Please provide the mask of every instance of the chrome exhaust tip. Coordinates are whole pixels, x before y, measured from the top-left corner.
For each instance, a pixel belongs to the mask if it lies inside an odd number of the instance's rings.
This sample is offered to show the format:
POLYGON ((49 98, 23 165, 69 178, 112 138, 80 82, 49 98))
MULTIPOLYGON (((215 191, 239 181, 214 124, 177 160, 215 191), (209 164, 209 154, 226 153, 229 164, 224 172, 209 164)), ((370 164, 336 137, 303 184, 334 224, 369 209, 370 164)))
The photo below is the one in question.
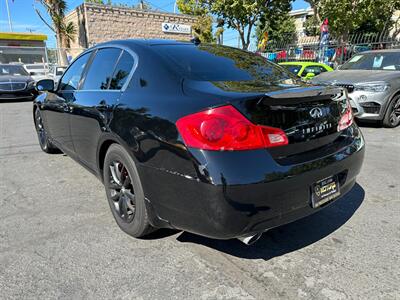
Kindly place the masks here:
POLYGON ((236 238, 245 244, 247 245, 251 245, 258 241, 259 239, 262 235, 262 233, 256 233, 258 234, 248 236, 240 237, 236 238))

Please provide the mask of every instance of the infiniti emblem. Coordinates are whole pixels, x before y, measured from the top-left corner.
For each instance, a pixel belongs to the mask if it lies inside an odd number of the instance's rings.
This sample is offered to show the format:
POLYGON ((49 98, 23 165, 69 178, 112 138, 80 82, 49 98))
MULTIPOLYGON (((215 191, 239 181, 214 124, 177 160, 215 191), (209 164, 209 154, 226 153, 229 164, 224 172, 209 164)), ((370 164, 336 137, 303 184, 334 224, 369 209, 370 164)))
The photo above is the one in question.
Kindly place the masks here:
POLYGON ((320 118, 323 116, 323 112, 322 109, 321 109, 317 107, 313 108, 310 111, 310 116, 313 118, 320 118))

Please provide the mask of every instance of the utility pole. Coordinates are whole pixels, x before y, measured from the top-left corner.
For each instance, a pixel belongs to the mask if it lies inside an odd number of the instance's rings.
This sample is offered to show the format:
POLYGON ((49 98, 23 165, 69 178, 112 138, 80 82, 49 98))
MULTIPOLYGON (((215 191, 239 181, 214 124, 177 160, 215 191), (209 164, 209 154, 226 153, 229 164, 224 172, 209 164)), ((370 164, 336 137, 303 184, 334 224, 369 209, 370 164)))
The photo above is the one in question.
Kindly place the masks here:
POLYGON ((13 31, 11 19, 9 7, 8 0, 5 0, 6 4, 6 6, 8 17, 9 29, 11 33, 13 31))

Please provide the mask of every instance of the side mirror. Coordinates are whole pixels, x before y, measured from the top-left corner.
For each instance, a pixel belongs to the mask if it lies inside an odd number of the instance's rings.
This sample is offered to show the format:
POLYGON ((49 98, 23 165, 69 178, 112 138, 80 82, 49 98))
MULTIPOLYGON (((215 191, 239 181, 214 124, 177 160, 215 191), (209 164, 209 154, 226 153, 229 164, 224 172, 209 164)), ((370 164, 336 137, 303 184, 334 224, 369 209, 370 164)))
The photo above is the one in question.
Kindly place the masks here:
POLYGON ((36 84, 36 90, 40 92, 41 91, 54 91, 54 89, 55 85, 54 80, 50 79, 41 79, 43 80, 39 80, 36 84))
POLYGON ((316 76, 315 73, 307 73, 306 77, 307 79, 311 79, 316 76))
POLYGON ((36 75, 36 72, 31 71, 28 73, 32 76, 36 75))

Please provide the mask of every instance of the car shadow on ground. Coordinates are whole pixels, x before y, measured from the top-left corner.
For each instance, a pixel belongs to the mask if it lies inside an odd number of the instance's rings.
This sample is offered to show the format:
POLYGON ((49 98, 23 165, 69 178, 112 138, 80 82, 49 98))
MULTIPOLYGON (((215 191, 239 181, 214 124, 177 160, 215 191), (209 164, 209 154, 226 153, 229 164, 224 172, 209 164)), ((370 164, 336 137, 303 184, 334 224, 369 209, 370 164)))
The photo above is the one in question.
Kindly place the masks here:
MULTIPOLYGON (((289 224, 272 229, 264 234, 254 245, 247 246, 238 240, 216 240, 184 232, 177 237, 177 240, 184 243, 194 243, 203 245, 228 254, 234 256, 247 259, 263 259, 268 260, 274 257, 280 256, 303 248, 316 242, 328 236, 346 223, 358 209, 364 200, 365 192, 363 188, 357 183, 352 190, 345 196, 324 209, 312 215, 289 224)), ((338 238, 332 238, 332 243, 342 243, 338 238)))

